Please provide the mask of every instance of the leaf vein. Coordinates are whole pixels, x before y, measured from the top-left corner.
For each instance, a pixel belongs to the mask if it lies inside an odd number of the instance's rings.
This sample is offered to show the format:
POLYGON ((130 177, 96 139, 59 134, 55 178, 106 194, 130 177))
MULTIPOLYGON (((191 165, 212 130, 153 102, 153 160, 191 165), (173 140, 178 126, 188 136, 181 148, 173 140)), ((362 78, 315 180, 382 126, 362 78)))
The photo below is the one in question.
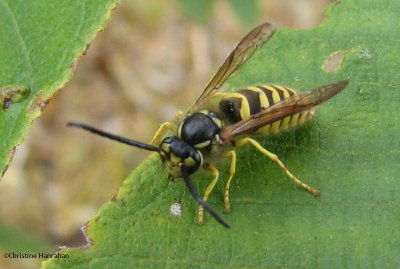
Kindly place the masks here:
POLYGON ((33 73, 33 69, 31 60, 30 53, 27 46, 23 36, 21 32, 19 24, 14 12, 11 8, 7 1, 3 0, 4 5, 7 12, 8 12, 13 23, 17 34, 20 45, 24 54, 25 59, 26 58, 28 70, 30 74, 30 85, 32 89, 33 87, 33 79, 32 77, 33 73))

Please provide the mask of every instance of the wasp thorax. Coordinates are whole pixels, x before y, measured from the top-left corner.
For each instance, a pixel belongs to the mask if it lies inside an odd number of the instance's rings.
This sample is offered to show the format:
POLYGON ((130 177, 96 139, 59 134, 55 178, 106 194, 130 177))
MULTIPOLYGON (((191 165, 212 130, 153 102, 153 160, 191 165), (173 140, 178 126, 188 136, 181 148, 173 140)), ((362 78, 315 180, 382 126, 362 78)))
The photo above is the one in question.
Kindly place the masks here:
POLYGON ((180 138, 197 149, 211 149, 213 140, 215 140, 218 134, 222 127, 222 122, 219 118, 215 113, 208 110, 203 110, 186 117, 179 127, 178 132, 179 138, 180 138))
POLYGON ((163 140, 160 145, 160 156, 164 164, 166 170, 168 174, 174 178, 182 177, 181 167, 185 167, 190 175, 191 174, 198 170, 202 163, 202 157, 201 153, 192 146, 184 141, 175 136, 171 136, 173 137, 168 137, 163 140))

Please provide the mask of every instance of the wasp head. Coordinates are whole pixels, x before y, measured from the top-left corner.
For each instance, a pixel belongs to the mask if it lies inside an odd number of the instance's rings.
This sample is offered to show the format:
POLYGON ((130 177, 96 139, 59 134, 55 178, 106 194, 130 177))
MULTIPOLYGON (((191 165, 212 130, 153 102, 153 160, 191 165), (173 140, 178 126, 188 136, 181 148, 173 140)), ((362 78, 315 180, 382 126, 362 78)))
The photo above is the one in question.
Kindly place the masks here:
POLYGON ((159 147, 160 149, 159 153, 162 161, 168 174, 171 178, 177 178, 182 177, 182 167, 184 167, 189 174, 193 174, 201 165, 203 159, 201 153, 192 146, 181 139, 175 136, 171 136, 166 138, 161 142, 159 147))

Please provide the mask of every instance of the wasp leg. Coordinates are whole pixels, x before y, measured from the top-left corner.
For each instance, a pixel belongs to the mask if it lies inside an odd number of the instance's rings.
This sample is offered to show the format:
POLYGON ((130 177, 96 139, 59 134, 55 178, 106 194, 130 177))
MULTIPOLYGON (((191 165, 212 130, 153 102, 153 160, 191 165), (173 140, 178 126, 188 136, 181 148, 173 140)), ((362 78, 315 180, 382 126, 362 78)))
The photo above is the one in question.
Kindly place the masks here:
POLYGON ((149 143, 151 145, 158 146, 161 141, 160 141, 163 136, 164 136, 167 131, 173 131, 174 127, 174 125, 170 122, 164 122, 159 128, 152 139, 149 143))
POLYGON ((175 115, 175 120, 180 121, 178 122, 182 121, 186 113, 183 111, 178 111, 175 115))
POLYGON ((229 151, 224 154, 224 157, 229 157, 231 158, 230 169, 230 174, 225 187, 224 196, 224 210, 227 214, 228 213, 231 211, 231 207, 229 195, 229 190, 231 181, 236 171, 236 152, 233 150, 229 151))
MULTIPOLYGON (((208 185, 204 194, 203 199, 205 202, 208 199, 216 184, 219 178, 219 173, 217 169, 217 168, 212 165, 208 164, 207 164, 205 165, 204 166, 204 170, 205 169, 212 174, 213 178, 209 185, 208 185)), ((203 206, 200 205, 198 211, 197 220, 199 224, 203 224, 203 220, 204 210, 203 206)))
POLYGON ((319 196, 320 192, 316 189, 308 185, 307 184, 296 177, 290 172, 280 160, 277 155, 274 154, 270 152, 263 147, 256 141, 250 138, 247 137, 237 141, 234 146, 240 147, 246 144, 251 143, 254 147, 273 161, 277 163, 280 167, 287 175, 290 179, 307 191, 313 195, 315 196, 319 196))

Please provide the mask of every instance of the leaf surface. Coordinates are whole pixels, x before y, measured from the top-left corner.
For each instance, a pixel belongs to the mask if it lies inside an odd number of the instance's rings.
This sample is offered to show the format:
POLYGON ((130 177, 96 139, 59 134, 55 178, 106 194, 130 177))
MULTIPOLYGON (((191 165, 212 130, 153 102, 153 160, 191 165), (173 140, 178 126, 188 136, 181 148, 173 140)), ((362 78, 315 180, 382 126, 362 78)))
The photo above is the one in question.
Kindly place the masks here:
POLYGON ((96 32, 102 29, 109 18, 111 9, 116 6, 117 0, 87 0, 67 2, 60 2, 48 0, 39 1, 9 0, 0 0, 0 148, 0 176, 4 173, 14 153, 15 147, 23 141, 34 119, 40 115, 55 92, 64 86, 71 77, 78 58, 88 47, 96 32))
MULTIPOLYGON (((200 227, 196 222, 196 204, 181 181, 169 182, 158 157, 153 155, 134 170, 124 183, 114 200, 106 204, 87 225, 87 234, 94 243, 86 250, 64 250, 60 253, 71 255, 69 259, 55 259, 45 262, 43 268, 275 268, 393 268, 399 265, 400 232, 398 228, 400 212, 400 188, 398 183, 400 154, 398 107, 400 96, 400 33, 397 29, 400 6, 399 1, 344 0, 327 11, 328 18, 320 27, 310 30, 280 30, 230 81, 231 86, 238 87, 264 83, 276 83, 304 90, 346 79, 351 82, 343 92, 317 109, 314 121, 299 128, 273 136, 256 137, 266 148, 277 154, 293 173, 321 191, 321 197, 315 198, 293 185, 277 166, 250 147, 238 149, 237 173, 231 188, 232 213, 223 217, 233 226, 230 230, 224 228, 206 214, 206 224, 200 227), (332 54, 339 51, 347 51, 340 67, 333 72, 325 72, 323 67, 332 54), (183 211, 179 218, 169 214, 172 203, 181 203, 183 211)), ((221 170, 221 178, 209 202, 220 213, 223 209, 222 194, 229 164, 221 160, 217 165, 221 170)), ((204 172, 200 172, 193 176, 198 190, 204 190, 211 177, 204 172)))

